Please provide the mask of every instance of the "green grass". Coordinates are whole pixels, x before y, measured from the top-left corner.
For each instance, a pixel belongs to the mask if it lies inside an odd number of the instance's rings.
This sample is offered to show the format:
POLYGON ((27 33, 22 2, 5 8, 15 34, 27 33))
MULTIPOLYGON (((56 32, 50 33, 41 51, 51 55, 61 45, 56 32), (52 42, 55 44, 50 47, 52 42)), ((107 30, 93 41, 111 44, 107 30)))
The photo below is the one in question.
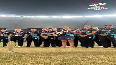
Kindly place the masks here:
MULTIPOLYGON (((2 43, 1 41, 0 46, 3 46, 3 42, 2 43)), ((26 42, 24 42, 23 45, 26 46, 26 42)), ((18 42, 16 42, 16 46, 18 46, 18 42)), ((33 42, 31 45, 34 46, 33 42)))
POLYGON ((95 48, 87 49, 89 48, 84 49, 80 47, 74 48, 58 48, 60 47, 52 48, 53 47, 47 48, 39 48, 41 47, 36 48, 32 46, 33 47, 28 48, 24 46, 25 47, 20 48, 16 47, 14 49, 15 53, 7 53, 7 47, 3 48, 4 47, 0 47, 0 65, 116 65, 116 49, 114 48, 98 48, 98 46, 95 46, 95 48))
MULTIPOLYGON (((2 43, 1 41, 0 46, 3 46, 3 42, 2 43)), ((24 41, 23 46, 26 46, 26 42, 25 43, 24 41)), ((34 46, 34 43, 32 42, 31 46, 34 46)), ((16 41, 16 46, 18 46, 18 43, 16 41)), ((78 42, 79 45, 82 43, 78 42)), ((96 46, 97 46, 96 42, 95 45, 96 46)), ((42 45, 43 45, 43 44, 42 43, 42 45)))

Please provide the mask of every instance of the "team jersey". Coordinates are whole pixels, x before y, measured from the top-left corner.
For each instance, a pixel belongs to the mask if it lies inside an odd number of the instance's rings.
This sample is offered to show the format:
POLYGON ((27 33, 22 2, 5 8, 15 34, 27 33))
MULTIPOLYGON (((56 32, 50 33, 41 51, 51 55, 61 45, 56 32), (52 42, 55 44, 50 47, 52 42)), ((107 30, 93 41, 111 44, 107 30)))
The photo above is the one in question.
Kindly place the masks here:
POLYGON ((12 32, 12 36, 21 37, 23 37, 25 34, 26 33, 22 31, 20 32, 12 32))
POLYGON ((81 32, 82 35, 86 35, 90 33, 92 33, 92 31, 97 31, 95 29, 89 28, 91 29, 86 30, 88 29, 82 29, 81 32))
POLYGON ((7 37, 9 37, 7 36, 11 33, 7 31, 4 32, 0 32, 0 36, 7 37))
POLYGON ((65 36, 74 36, 74 34, 73 34, 67 30, 62 30, 62 32, 63 32, 65 36))
POLYGON ((39 38, 39 34, 40 35, 37 31, 35 32, 33 32, 29 31, 28 33, 27 31, 27 38, 39 38))
MULTIPOLYGON (((80 31, 75 30, 75 33, 80 33, 80 31)), ((79 34, 76 34, 76 36, 79 36, 79 34)))
POLYGON ((116 34, 116 28, 112 28, 111 27, 109 35, 110 34, 116 34))
POLYGON ((108 29, 104 28, 100 30, 99 33, 100 34, 109 34, 111 30, 112 29, 108 29))

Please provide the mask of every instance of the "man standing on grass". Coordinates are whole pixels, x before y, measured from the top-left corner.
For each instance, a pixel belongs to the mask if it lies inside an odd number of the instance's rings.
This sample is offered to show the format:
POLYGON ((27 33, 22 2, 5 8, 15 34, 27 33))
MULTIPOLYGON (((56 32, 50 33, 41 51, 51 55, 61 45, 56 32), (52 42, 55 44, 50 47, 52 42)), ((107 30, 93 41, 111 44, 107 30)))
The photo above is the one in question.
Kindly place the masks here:
POLYGON ((110 30, 109 25, 105 25, 105 28, 101 29, 99 33, 101 35, 99 36, 100 42, 103 46, 105 48, 111 47, 111 43, 108 37, 110 37, 108 35, 110 34, 111 28, 110 30))
POLYGON ((24 38, 26 38, 26 34, 20 29, 14 29, 16 30, 12 33, 11 40, 11 41, 15 41, 14 42, 18 41, 18 47, 22 47, 23 45, 24 38))
POLYGON ((113 25, 109 25, 110 30, 108 34, 109 34, 108 37, 109 39, 112 43, 115 49, 116 47, 116 27, 115 29, 113 25))
POLYGON ((96 30, 91 27, 93 26, 89 25, 85 25, 84 27, 85 28, 80 31, 82 33, 79 34, 82 46, 82 48, 93 48, 94 46, 94 37, 95 39, 94 35, 96 32, 96 30))
POLYGON ((11 35, 10 33, 11 32, 8 32, 6 28, 1 28, 0 31, 0 40, 3 40, 3 47, 6 47, 8 42, 8 38, 9 40, 11 35))
POLYGON ((27 47, 30 47, 33 40, 35 47, 38 47, 42 44, 39 43, 40 35, 38 31, 37 30, 37 29, 32 28, 32 30, 31 28, 29 32, 27 32, 27 39, 26 37, 27 43, 27 47))

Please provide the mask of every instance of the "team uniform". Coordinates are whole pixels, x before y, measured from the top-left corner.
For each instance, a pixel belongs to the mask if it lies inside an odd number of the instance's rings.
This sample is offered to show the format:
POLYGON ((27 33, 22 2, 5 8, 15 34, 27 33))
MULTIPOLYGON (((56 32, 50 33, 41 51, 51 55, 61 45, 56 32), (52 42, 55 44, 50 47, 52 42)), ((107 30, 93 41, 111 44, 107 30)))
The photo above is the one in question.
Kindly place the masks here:
POLYGON ((44 47, 49 47, 51 44, 52 47, 56 47, 56 40, 55 42, 56 37, 52 34, 54 31, 44 31, 42 32, 43 36, 47 36, 47 38, 43 38, 44 43, 44 47))
POLYGON ((3 40, 3 47, 7 46, 7 44, 9 40, 8 39, 8 35, 11 33, 7 31, 4 32, 0 32, 0 40, 3 40))
POLYGON ((54 33, 56 31, 51 31, 49 32, 48 33, 48 38, 50 43, 52 47, 56 47, 56 40, 55 42, 56 36, 51 33, 54 33))
POLYGON ((109 34, 108 37, 109 39, 112 43, 115 49, 116 47, 116 28, 111 28, 109 32, 107 33, 109 34))
POLYGON ((63 30, 61 31, 63 34, 57 38, 60 40, 67 40, 74 39, 74 34, 73 34, 67 30, 63 30))
POLYGON ((30 47, 32 40, 34 43, 35 47, 38 47, 42 44, 39 43, 40 35, 37 31, 34 32, 30 31, 26 33, 27 35, 26 42, 27 40, 27 47, 30 47))
MULTIPOLYGON (((79 38, 79 34, 75 34, 77 35, 74 35, 74 46, 77 47, 78 45, 79 38)), ((75 31, 75 33, 79 33, 81 31, 75 31)))
POLYGON ((88 36, 84 37, 80 37, 81 46, 84 48, 93 48, 94 46, 94 38, 95 38, 94 34, 91 35, 87 35, 88 34, 93 32, 91 31, 95 31, 97 30, 91 28, 87 30, 86 29, 82 29, 81 31, 81 35, 86 35, 88 36))
POLYGON ((95 36, 94 41, 99 45, 97 46, 103 47, 101 43, 100 44, 99 35, 99 31, 98 31, 94 34, 95 36))
POLYGON ((11 41, 15 41, 14 42, 18 41, 18 45, 19 47, 23 46, 23 44, 24 38, 23 38, 25 34, 23 31, 19 32, 15 32, 17 31, 13 32, 12 31, 11 41))
MULTIPOLYGON (((105 48, 111 47, 111 42, 108 37, 110 36, 100 36, 102 35, 99 36, 100 42, 103 46, 105 48)), ((101 29, 99 33, 100 34, 109 34, 111 30, 106 28, 102 29, 101 29)))
POLYGON ((58 36, 55 36, 56 40, 55 38, 56 44, 56 46, 61 47, 62 45, 62 41, 58 39, 60 35, 61 34, 62 34, 61 30, 57 30, 56 32, 55 30, 55 34, 58 36))

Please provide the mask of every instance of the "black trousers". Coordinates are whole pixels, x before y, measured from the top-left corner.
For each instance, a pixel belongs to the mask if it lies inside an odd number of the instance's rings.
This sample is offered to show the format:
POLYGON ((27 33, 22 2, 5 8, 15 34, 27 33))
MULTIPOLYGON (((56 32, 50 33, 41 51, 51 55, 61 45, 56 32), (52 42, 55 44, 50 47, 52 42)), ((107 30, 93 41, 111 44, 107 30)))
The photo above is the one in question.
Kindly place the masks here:
POLYGON ((11 36, 11 41, 15 41, 14 42, 18 41, 18 46, 23 46, 23 42, 24 38, 23 40, 22 36, 13 36, 12 38, 11 36))
POLYGON ((48 38, 46 39, 44 39, 44 47, 49 47, 51 43, 52 48, 53 47, 56 47, 56 43, 55 38, 54 36, 48 36, 48 38))
POLYGON ((86 48, 91 47, 92 47, 93 49, 94 45, 93 35, 90 35, 85 37, 80 37, 81 46, 84 47, 88 47, 86 48))
POLYGON ((87 47, 88 41, 87 43, 87 38, 85 37, 80 37, 81 46, 83 47, 87 47))
POLYGON ((114 35, 108 35, 109 40, 111 41, 114 47, 116 47, 116 38, 114 38, 114 35))
POLYGON ((42 46, 45 47, 49 47, 50 46, 50 42, 48 38, 47 39, 43 38, 44 45, 42 46))
POLYGON ((102 46, 102 44, 100 42, 99 35, 95 35, 94 41, 99 45, 97 46, 102 46))
POLYGON ((39 40, 38 44, 39 42, 38 46, 40 46, 42 44, 42 40, 43 41, 41 36, 40 36, 39 40))
POLYGON ((100 41, 101 45, 102 44, 104 48, 108 48, 111 44, 111 43, 108 38, 108 36, 101 36, 99 37, 100 41))
POLYGON ((7 46, 8 41, 8 37, 1 36, 0 39, 0 41, 3 40, 3 47, 6 46, 7 46))
POLYGON ((77 47, 78 45, 79 36, 75 36, 74 41, 74 46, 77 47))
POLYGON ((28 38, 26 39, 27 41, 27 47, 31 47, 30 46, 33 40, 34 43, 34 46, 37 47, 39 47, 40 46, 39 41, 39 39, 37 38, 28 38))
POLYGON ((111 43, 110 39, 107 39, 108 47, 111 47, 111 43))
POLYGON ((56 46, 62 47, 60 46, 62 46, 62 41, 57 39, 59 38, 57 36, 55 40, 56 42, 56 46))

